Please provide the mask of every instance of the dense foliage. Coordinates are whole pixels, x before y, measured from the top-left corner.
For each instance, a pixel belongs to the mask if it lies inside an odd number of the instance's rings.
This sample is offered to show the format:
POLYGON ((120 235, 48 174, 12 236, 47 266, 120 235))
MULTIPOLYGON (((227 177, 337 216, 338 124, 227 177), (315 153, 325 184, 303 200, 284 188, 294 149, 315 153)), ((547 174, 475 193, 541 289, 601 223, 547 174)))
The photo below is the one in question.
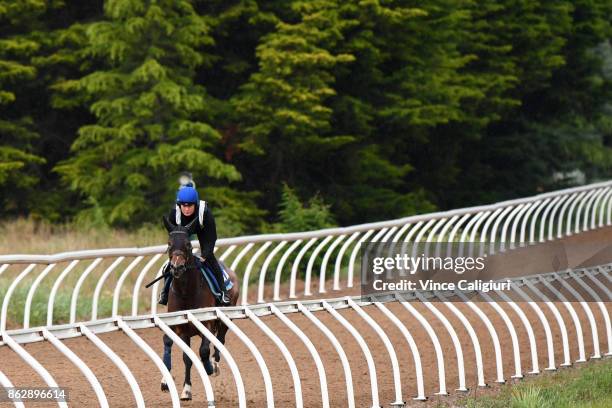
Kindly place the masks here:
POLYGON ((224 235, 313 228, 386 219, 426 211, 495 201, 609 177, 612 173, 612 3, 605 0, 424 0, 304 0, 282 1, 236 0, 108 0, 104 1, 0 0, 0 217, 31 216, 57 222, 74 220, 104 226, 136 227, 157 220, 172 202, 180 170, 192 171, 202 196, 210 202, 224 235))

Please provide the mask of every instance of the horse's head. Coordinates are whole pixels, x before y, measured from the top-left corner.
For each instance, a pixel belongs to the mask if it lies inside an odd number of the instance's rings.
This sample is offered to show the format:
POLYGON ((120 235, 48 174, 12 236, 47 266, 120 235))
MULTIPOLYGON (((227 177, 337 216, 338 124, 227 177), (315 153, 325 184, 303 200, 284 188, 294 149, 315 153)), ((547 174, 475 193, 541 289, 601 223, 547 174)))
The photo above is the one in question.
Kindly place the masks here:
POLYGON ((190 237, 194 232, 196 218, 186 226, 174 225, 165 217, 163 217, 164 224, 169 234, 168 247, 168 251, 170 266, 170 270, 174 278, 180 279, 187 269, 187 267, 193 260, 192 246, 190 241, 190 237))

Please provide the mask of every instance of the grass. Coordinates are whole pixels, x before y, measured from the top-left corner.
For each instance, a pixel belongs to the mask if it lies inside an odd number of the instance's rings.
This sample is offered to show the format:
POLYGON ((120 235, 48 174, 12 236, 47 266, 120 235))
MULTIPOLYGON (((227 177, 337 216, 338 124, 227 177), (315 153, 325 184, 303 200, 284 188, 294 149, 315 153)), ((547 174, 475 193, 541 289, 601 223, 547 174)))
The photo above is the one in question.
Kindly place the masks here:
POLYGON ((547 373, 514 386, 505 388, 499 395, 471 398, 463 401, 460 406, 464 406, 468 408, 556 408, 597 408, 612 407, 612 360, 607 359, 599 362, 594 362, 571 369, 565 369, 552 373, 547 373))
MULTIPOLYGON (((7 328, 22 327, 24 319, 24 309, 30 285, 18 285, 12 295, 7 315, 7 328)), ((44 285, 40 285, 32 298, 30 317, 30 327, 46 325, 47 317, 47 308, 51 287, 44 285)), ((54 303, 53 318, 53 324, 69 323, 72 289, 68 288, 57 292, 54 303)), ((76 310, 76 321, 86 321, 91 319, 93 297, 91 292, 84 292, 79 295, 76 310)), ((104 317, 112 316, 112 293, 101 294, 98 304, 98 317, 104 317)), ((124 295, 119 298, 118 310, 120 314, 131 314, 132 297, 124 295)), ((150 298, 142 295, 139 299, 139 309, 141 313, 149 306, 150 298)), ((0 281, 0 303, 8 289, 10 282, 0 281)))
MULTIPOLYGON (((135 231, 115 230, 104 228, 88 228, 70 224, 56 225, 24 218, 0 223, 0 255, 9 254, 34 254, 45 255, 77 250, 128 247, 139 247, 165 244, 167 239, 166 231, 160 226, 146 225, 135 231)), ((69 274, 60 287, 56 295, 53 318, 54 324, 69 322, 72 291, 78 278, 91 261, 83 261, 69 274)), ((31 307, 30 326, 45 325, 47 317, 47 304, 51 287, 61 271, 66 267, 68 263, 60 263, 41 283, 34 294, 31 307)), ((6 324, 10 328, 21 327, 23 320, 25 301, 34 277, 41 272, 44 266, 38 266, 28 277, 17 286, 11 298, 6 324)), ((91 307, 94 289, 101 274, 113 260, 102 262, 85 282, 80 292, 76 309, 77 320, 89 320, 91 316, 91 307)), ((133 258, 128 258, 108 279, 101 294, 98 305, 98 316, 103 317, 110 316, 112 312, 112 292, 119 275, 133 258)), ((131 313, 131 291, 139 270, 134 270, 123 285, 118 312, 126 314, 131 313)), ((0 279, 0 305, 12 281, 23 269, 26 265, 14 265, 4 272, 0 279)), ((141 314, 150 304, 149 290, 142 288, 139 300, 139 310, 141 314)), ((155 266, 147 275, 153 277, 157 270, 155 266)), ((141 267, 147 262, 143 261, 141 267)))
POLYGON ((0 254, 54 254, 59 252, 116 247, 137 247, 165 244, 167 239, 167 234, 161 225, 143 225, 139 229, 132 231, 104 228, 79 227, 71 224, 56 225, 22 218, 17 220, 0 223, 0 254))

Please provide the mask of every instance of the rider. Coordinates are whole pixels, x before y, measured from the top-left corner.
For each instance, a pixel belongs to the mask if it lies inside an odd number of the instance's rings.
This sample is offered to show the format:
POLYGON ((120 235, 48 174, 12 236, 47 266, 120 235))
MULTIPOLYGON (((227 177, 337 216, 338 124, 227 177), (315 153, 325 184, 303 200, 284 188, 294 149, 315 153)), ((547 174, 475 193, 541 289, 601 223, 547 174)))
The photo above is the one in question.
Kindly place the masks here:
MULTIPOLYGON (((195 232, 200 243, 201 253, 204 263, 214 274, 221 292, 221 301, 225 304, 229 304, 229 297, 226 290, 222 271, 220 266, 214 255, 214 249, 217 236, 215 222, 211 210, 205 201, 200 201, 198 193, 193 184, 190 183, 178 189, 176 200, 176 207, 170 211, 168 217, 171 223, 175 225, 188 225, 194 218, 198 217, 199 221, 195 223, 196 227, 195 232)), ((166 305, 168 301, 168 294, 172 278, 171 275, 165 278, 164 286, 159 299, 159 304, 166 305)))

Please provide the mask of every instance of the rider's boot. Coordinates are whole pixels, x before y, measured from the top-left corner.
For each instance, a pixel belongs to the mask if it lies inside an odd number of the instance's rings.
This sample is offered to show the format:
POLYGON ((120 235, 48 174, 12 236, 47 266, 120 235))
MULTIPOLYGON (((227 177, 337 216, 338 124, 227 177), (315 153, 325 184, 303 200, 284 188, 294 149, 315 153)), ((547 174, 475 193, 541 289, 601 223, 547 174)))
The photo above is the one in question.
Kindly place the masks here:
POLYGON ((230 299, 229 294, 228 294, 224 284, 221 287, 221 302, 224 304, 230 304, 230 299))
POLYGON ((215 275, 221 294, 220 299, 221 303, 226 305, 230 303, 230 298, 227 292, 223 275, 223 272, 217 260, 211 258, 209 264, 215 275))
POLYGON ((164 285, 159 297, 158 304, 163 305, 167 305, 168 301, 168 295, 170 286, 172 279, 172 275, 169 275, 164 278, 164 285))

